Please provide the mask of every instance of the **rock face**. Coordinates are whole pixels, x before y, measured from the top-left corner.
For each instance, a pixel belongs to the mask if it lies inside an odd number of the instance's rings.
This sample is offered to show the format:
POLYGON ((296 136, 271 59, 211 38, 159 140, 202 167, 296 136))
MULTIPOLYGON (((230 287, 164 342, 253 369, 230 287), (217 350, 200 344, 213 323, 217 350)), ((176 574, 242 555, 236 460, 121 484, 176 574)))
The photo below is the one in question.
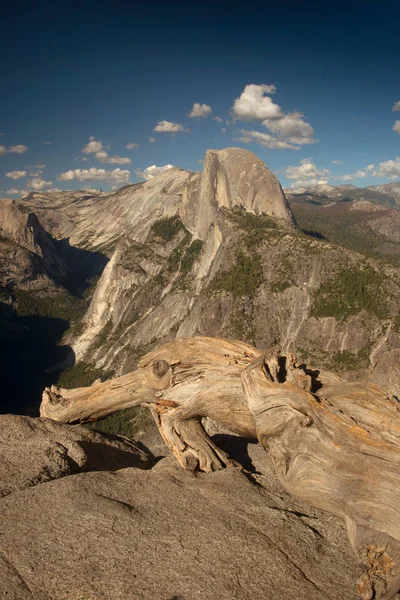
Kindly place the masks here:
POLYGON ((258 215, 267 214, 290 226, 294 225, 292 215, 278 180, 253 153, 236 148, 229 148, 219 151, 207 150, 203 171, 200 177, 191 178, 185 188, 181 216, 183 222, 189 230, 195 232, 197 237, 204 239, 208 234, 217 217, 218 209, 224 208, 230 210, 236 207, 241 207, 250 212, 258 215))
MULTIPOLYGON (((308 202, 307 220, 300 223, 308 236, 295 227, 294 220, 278 181, 255 155, 244 150, 230 148, 220 151, 207 151, 203 173, 193 173, 174 168, 151 180, 106 194, 90 194, 81 192, 33 193, 16 203, 22 211, 35 212, 56 241, 68 241, 81 252, 101 251, 110 259, 99 280, 78 333, 69 333, 63 342, 71 346, 76 360, 120 375, 133 370, 141 356, 160 343, 182 336, 207 335, 241 339, 262 349, 278 344, 308 361, 345 374, 348 379, 374 378, 381 382, 387 365, 400 343, 400 268, 394 259, 400 255, 397 226, 400 213, 377 204, 379 198, 390 199, 389 193, 346 186, 324 188, 291 200, 295 216, 300 202, 308 202), (335 222, 339 238, 320 235, 312 229, 316 213, 328 224, 335 222)), ((391 378, 389 392, 400 395, 399 379, 391 378)))
POLYGON ((40 282, 42 286, 51 285, 53 278, 63 279, 67 277, 67 266, 59 254, 51 237, 42 227, 35 213, 23 213, 13 200, 5 199, 0 199, 0 286, 25 283, 32 281, 40 282))
POLYGON ((43 419, 32 419, 28 417, 9 415, 1 415, 0 444, 2 460, 0 464, 0 497, 55 479, 76 473, 88 471, 113 470, 131 466, 138 468, 147 468, 153 463, 151 454, 133 442, 112 436, 106 436, 81 426, 64 427, 54 421, 43 419))
MULTIPOLYGON (((64 441, 72 427, 62 426, 51 431, 46 421, 32 420, 1 423, 1 431, 11 426, 15 443, 1 441, 1 455, 14 462, 6 486, 16 490, 0 499, 0 593, 11 600, 36 599, 56 600, 84 598, 162 600, 202 598, 212 600, 216 598, 247 600, 264 597, 276 600, 330 600, 354 598, 355 562, 342 525, 336 520, 295 501, 281 488, 274 475, 267 454, 262 448, 232 437, 223 439, 254 474, 244 475, 237 467, 207 475, 184 472, 175 463, 172 457, 162 460, 148 471, 132 466, 111 471, 70 474, 60 471, 59 478, 44 482, 40 480, 23 490, 18 469, 23 469, 23 480, 32 482, 37 473, 34 463, 24 464, 24 457, 16 458, 28 428, 38 434, 42 453, 40 464, 52 463, 54 457, 46 449, 64 441)), ((82 446, 79 427, 72 436, 82 446)), ((142 462, 136 450, 132 450, 133 459, 142 462)), ((85 451, 98 443, 89 439, 85 451)))
POLYGON ((68 239, 57 240, 46 231, 35 213, 8 199, 0 199, 0 361, 2 365, 2 380, 3 388, 0 411, 34 414, 32 407, 40 402, 41 389, 46 380, 50 383, 53 377, 44 371, 62 360, 69 350, 58 345, 64 331, 72 325, 72 320, 83 316, 88 304, 84 292, 90 287, 92 278, 99 275, 107 262, 107 257, 97 252, 90 252, 70 246, 68 239))
MULTIPOLYGON (((125 370, 131 368, 141 348, 157 341, 175 336, 178 329, 193 312, 197 300, 219 268, 227 262, 227 241, 232 235, 232 225, 227 222, 225 211, 239 210, 257 215, 268 215, 285 230, 293 229, 294 221, 279 182, 254 154, 236 147, 218 151, 207 151, 203 173, 191 173, 174 168, 145 183, 127 187, 111 194, 103 194, 77 201, 72 194, 62 210, 69 217, 63 235, 67 233, 71 220, 76 224, 71 234, 71 243, 87 248, 96 248, 110 253, 111 259, 98 284, 84 321, 85 325, 83 332, 72 344, 77 360, 93 361, 101 353, 101 365, 125 370), (157 234, 154 225, 161 221, 175 218, 178 226, 175 235, 166 238, 157 234), (108 333, 107 346, 98 347, 105 328, 108 333), (127 351, 128 346, 135 351, 127 351)), ((57 224, 54 215, 59 208, 58 200, 52 194, 44 195, 32 194, 21 201, 25 209, 37 210, 54 235, 62 234, 64 215, 57 224)))
POLYGON ((143 183, 126 186, 115 192, 90 195, 82 192, 42 193, 31 193, 18 202, 19 206, 38 214, 41 221, 49 232, 58 239, 69 237, 71 244, 83 248, 109 250, 122 237, 142 241, 146 236, 152 223, 157 220, 179 214, 186 227, 196 237, 205 239, 220 207, 230 209, 238 205, 255 214, 268 214, 293 227, 292 216, 279 182, 260 159, 248 151, 236 148, 228 148, 220 151, 207 150, 203 173, 193 173, 177 168, 171 168, 161 175, 143 183))

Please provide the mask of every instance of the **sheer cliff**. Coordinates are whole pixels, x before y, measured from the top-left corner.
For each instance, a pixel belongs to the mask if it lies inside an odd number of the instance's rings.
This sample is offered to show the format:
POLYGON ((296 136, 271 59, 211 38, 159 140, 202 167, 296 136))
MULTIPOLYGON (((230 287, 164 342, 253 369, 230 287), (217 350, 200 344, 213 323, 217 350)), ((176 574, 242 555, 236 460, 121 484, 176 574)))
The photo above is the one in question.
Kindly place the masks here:
POLYGON ((236 147, 218 151, 207 151, 202 173, 194 173, 173 168, 147 182, 124 187, 114 192, 93 194, 76 192, 28 195, 17 203, 20 210, 35 213, 54 238, 90 252, 100 251, 108 256, 109 260, 97 284, 79 332, 70 332, 63 341, 72 346, 76 362, 122 374, 134 368, 140 356, 155 345, 178 336, 199 335, 217 335, 242 339, 263 348, 278 344, 316 363, 346 372, 348 378, 364 376, 387 381, 392 392, 400 394, 398 364, 400 336, 399 313, 400 272, 397 265, 379 259, 379 255, 324 239, 301 223, 303 231, 297 225, 278 180, 254 154, 236 147))

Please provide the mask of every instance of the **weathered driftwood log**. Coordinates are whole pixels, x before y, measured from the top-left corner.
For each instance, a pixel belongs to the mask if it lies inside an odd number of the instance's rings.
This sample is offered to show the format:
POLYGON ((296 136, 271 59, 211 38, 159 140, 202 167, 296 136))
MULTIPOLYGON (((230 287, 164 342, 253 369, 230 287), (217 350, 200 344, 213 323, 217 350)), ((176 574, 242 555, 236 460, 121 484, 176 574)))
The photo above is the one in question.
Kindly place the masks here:
POLYGON ((41 416, 68 423, 92 421, 122 409, 141 404, 150 408, 162 437, 183 467, 191 469, 199 468, 207 472, 219 469, 230 463, 229 459, 212 441, 201 424, 201 418, 207 416, 223 424, 233 432, 256 439, 255 423, 244 398, 240 372, 262 353, 246 343, 202 337, 170 342, 143 357, 137 371, 103 383, 97 382, 89 387, 69 390, 53 387, 44 391, 40 412, 41 416))
POLYGON ((278 474, 285 488, 296 497, 314 506, 345 519, 351 541, 365 567, 359 579, 358 594, 364 600, 378 598, 389 600, 400 589, 400 404, 376 385, 365 383, 349 383, 332 374, 313 371, 274 350, 264 354, 241 342, 199 337, 190 339, 178 339, 155 350, 141 359, 138 371, 110 381, 75 390, 50 389, 44 392, 40 415, 67 422, 92 420, 126 407, 141 404, 151 409, 162 436, 183 467, 211 471, 229 464, 229 459, 209 438, 200 422, 203 417, 210 417, 239 435, 256 438, 268 448, 278 474))

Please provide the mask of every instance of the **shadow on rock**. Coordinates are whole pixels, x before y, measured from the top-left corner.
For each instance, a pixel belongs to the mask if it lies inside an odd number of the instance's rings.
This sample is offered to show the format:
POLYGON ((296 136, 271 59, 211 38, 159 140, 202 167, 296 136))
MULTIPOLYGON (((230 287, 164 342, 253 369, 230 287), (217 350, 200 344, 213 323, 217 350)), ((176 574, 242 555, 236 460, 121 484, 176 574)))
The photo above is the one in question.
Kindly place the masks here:
MULTIPOLYGON (((79 465, 75 463, 76 472, 89 471, 116 471, 125 468, 133 467, 150 469, 157 463, 160 458, 153 455, 148 448, 139 442, 130 443, 127 439, 121 438, 117 436, 109 435, 102 433, 101 437, 105 438, 111 443, 117 443, 126 446, 127 448, 118 447, 99 442, 93 442, 79 441, 79 444, 84 452, 86 457, 86 462, 83 470, 79 465), (140 457, 138 458, 137 450, 141 451, 148 458, 145 465, 140 457), (128 448, 131 445, 133 449, 128 448)), ((71 465, 74 471, 74 466, 71 465)))
POLYGON ((229 457, 241 464, 243 468, 251 473, 255 473, 256 471, 248 452, 248 444, 257 444, 257 442, 250 438, 245 438, 227 434, 215 434, 212 438, 216 445, 228 454, 229 457))

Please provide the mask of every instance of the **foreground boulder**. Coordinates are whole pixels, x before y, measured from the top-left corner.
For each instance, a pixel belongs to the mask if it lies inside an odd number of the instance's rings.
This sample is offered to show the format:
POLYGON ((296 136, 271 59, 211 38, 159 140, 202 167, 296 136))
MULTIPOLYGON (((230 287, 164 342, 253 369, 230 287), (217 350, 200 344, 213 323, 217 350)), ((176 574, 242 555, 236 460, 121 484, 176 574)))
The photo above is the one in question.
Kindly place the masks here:
MULTIPOLYGON (((245 463, 254 473, 246 475, 235 467, 209 474, 183 471, 172 457, 164 458, 148 471, 133 466, 112 471, 66 474, 51 481, 37 483, 21 491, 15 491, 0 499, 0 596, 12 600, 133 600, 216 600, 254 600, 260 598, 275 600, 333 600, 354 598, 355 562, 344 528, 338 520, 299 503, 286 493, 275 476, 268 455, 262 447, 237 438, 219 436, 218 445, 230 444, 229 453, 245 463)), ((47 421, 27 419, 21 429, 18 444, 23 446, 26 425, 51 447, 56 430, 62 445, 66 444, 67 431, 78 432, 82 427, 59 426, 46 432, 47 421)), ((41 456, 38 448, 35 459, 45 464, 47 451, 44 444, 41 456)), ((15 457, 14 468, 24 468, 25 456, 15 457)), ((1 416, 0 423, 2 432, 11 420, 1 416)), ((4 455, 5 441, 0 441, 0 454, 4 455)), ((15 424, 13 434, 19 433, 15 424)))
POLYGON ((154 458, 144 447, 129 440, 99 433, 78 425, 69 427, 47 419, 33 419, 28 417, 11 415, 0 415, 0 497, 55 479, 83 471, 114 470, 131 466, 139 468, 148 468, 154 463, 154 458))

